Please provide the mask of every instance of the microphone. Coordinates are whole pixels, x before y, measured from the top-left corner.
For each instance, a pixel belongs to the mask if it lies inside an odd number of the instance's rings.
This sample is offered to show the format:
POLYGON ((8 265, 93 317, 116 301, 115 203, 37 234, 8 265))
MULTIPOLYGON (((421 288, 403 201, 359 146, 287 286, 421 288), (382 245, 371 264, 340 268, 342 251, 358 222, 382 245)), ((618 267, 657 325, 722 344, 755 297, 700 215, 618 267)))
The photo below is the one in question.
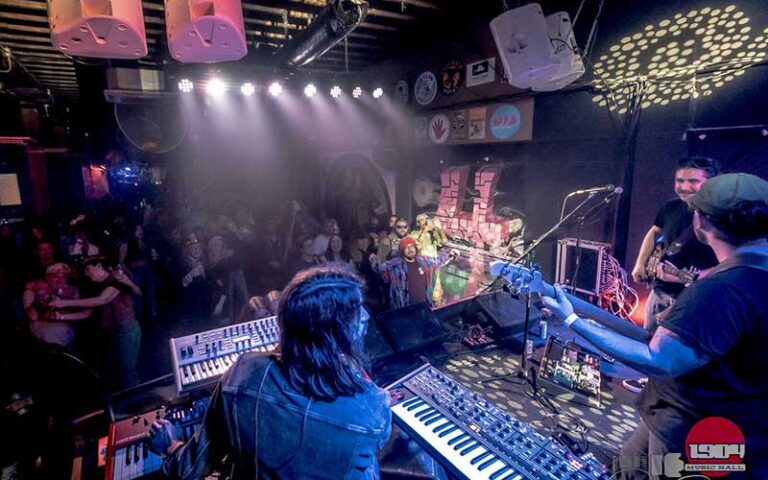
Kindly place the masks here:
POLYGON ((573 195, 589 194, 593 193, 610 192, 618 194, 622 193, 623 191, 622 187, 615 187, 613 184, 609 184, 601 187, 595 187, 587 189, 579 190, 573 192, 573 195))

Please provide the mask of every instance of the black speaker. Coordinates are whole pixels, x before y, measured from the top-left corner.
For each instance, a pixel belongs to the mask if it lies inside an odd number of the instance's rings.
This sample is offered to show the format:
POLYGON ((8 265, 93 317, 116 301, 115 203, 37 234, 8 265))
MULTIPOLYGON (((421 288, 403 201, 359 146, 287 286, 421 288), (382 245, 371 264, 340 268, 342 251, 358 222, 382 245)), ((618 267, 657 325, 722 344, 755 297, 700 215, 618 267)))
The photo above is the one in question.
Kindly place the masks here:
POLYGON ((402 308, 381 313, 376 319, 376 323, 379 329, 384 335, 397 353, 413 352, 420 349, 430 347, 442 342, 447 336, 447 332, 443 326, 437 319, 426 303, 411 305, 402 308))
MULTIPOLYGON (((502 291, 498 291, 487 294, 478 295, 468 307, 464 317, 473 320, 482 325, 492 325, 498 337, 504 338, 514 336, 523 332, 524 328, 526 303, 524 298, 502 291)), ((536 325, 543 316, 536 306, 532 306, 530 314, 530 322, 529 327, 536 325)))
POLYGON ((376 326, 375 322, 369 322, 366 334, 364 338, 364 342, 367 355, 372 364, 378 363, 384 360, 388 359, 394 355, 394 350, 392 349, 376 326))

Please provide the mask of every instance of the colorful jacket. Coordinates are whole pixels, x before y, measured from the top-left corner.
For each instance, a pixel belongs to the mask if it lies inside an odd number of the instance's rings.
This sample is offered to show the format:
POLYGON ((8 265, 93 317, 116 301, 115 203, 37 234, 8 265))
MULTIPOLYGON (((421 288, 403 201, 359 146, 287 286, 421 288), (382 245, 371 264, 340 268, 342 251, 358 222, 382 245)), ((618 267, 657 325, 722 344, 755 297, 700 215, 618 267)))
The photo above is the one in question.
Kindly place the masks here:
MULTIPOLYGON (((401 257, 396 257, 386 262, 373 267, 389 285, 389 309, 401 308, 410 304, 410 296, 408 291, 407 272, 408 271, 406 261, 401 257)), ((415 260, 418 264, 425 272, 427 288, 426 296, 429 306, 432 307, 433 292, 439 273, 440 267, 451 261, 447 252, 440 252, 437 257, 416 256, 415 260)))

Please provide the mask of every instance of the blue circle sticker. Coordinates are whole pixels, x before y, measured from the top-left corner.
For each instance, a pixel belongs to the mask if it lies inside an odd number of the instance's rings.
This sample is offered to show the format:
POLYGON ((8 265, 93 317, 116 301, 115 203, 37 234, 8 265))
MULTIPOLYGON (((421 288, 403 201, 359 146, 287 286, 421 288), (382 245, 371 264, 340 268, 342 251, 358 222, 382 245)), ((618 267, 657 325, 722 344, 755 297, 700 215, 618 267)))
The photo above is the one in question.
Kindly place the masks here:
POLYGON ((490 131, 496 138, 502 140, 511 138, 519 131, 522 119, 519 110, 513 105, 506 104, 497 108, 493 114, 490 121, 490 131))

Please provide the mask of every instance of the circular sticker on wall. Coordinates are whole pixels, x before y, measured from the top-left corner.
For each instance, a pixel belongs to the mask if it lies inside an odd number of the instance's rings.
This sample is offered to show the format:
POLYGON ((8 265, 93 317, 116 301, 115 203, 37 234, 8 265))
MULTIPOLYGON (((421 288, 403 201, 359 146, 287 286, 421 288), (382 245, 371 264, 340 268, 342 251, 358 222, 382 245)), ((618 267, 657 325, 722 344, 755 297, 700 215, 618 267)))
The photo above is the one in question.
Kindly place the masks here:
POLYGON ((436 144, 442 144, 448 139, 451 128, 450 122, 447 116, 442 114, 433 116, 429 123, 428 132, 429 139, 436 144))
POLYGON ((409 88, 407 82, 404 80, 400 80, 395 83, 394 89, 394 93, 393 97, 396 104, 403 106, 407 103, 409 95, 409 88))
POLYGON ((491 118, 489 127, 492 135, 498 139, 503 140, 511 138, 519 131, 521 123, 521 115, 518 109, 512 105, 507 104, 501 106, 496 109, 491 118))
POLYGON ((456 60, 453 60, 444 66, 441 72, 441 85, 440 85, 442 93, 446 95, 452 95, 456 93, 463 84, 465 69, 464 64, 456 60))
POLYGON ((437 91, 437 78, 431 71, 424 72, 418 77, 414 86, 414 97, 420 105, 425 106, 431 103, 435 98, 437 91))

